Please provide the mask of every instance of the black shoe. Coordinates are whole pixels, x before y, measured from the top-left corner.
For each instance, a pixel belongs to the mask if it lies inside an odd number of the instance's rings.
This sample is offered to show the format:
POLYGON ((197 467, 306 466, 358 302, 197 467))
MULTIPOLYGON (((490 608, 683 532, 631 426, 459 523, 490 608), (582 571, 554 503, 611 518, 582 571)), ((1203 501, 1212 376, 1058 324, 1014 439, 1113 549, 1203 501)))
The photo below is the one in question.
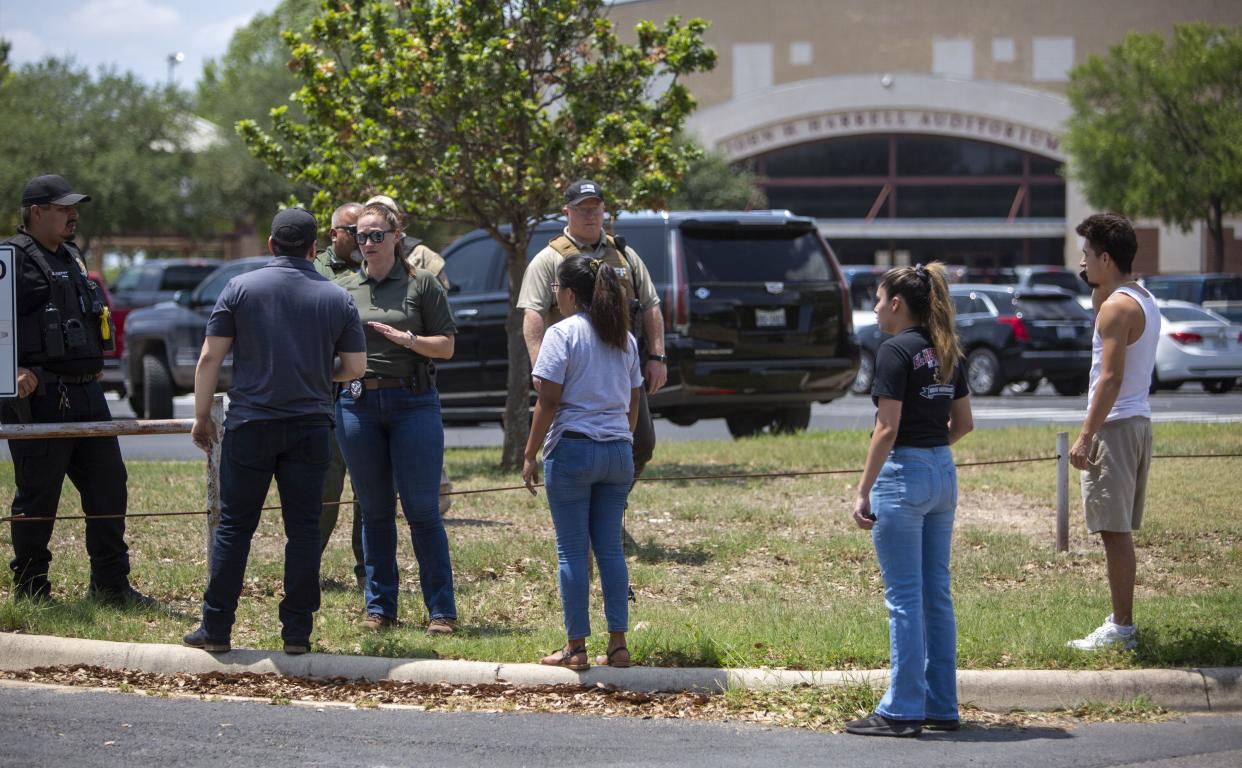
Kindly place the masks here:
POLYGON ((50 582, 45 580, 34 583, 28 583, 14 584, 13 593, 13 598, 22 599, 36 603, 49 604, 53 602, 50 582))
POLYGON ((163 607, 157 600, 140 592, 128 585, 120 589, 108 589, 91 584, 88 589, 87 597, 108 606, 116 608, 135 608, 151 610, 157 610, 163 607))
POLYGON ((200 649, 212 653, 222 653, 231 651, 231 645, 229 639, 221 640, 215 640, 210 638, 207 634, 205 629, 201 627, 187 634, 183 638, 183 643, 187 646, 200 649))
POLYGON ((859 735, 899 737, 917 737, 923 732, 919 721, 891 719, 877 713, 875 713, 867 717, 846 723, 845 730, 849 733, 859 735))
POLYGON ((925 718, 922 722, 922 727, 930 730, 943 731, 956 731, 960 729, 960 719, 941 719, 925 718))
POLYGON ((283 648, 285 654, 290 655, 301 655, 310 652, 310 641, 304 641, 298 642, 294 641, 285 641, 283 648))

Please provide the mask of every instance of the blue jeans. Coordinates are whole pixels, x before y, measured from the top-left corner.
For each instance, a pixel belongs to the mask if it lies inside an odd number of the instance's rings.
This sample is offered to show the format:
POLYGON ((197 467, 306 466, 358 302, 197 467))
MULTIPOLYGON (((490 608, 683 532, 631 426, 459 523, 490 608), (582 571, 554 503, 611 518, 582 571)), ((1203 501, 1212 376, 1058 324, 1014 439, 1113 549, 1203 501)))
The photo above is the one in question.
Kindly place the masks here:
POLYGON ((327 416, 254 421, 225 430, 221 455, 221 519, 213 537, 211 565, 203 606, 203 626, 210 638, 221 640, 230 638, 251 544, 273 475, 279 490, 285 534, 284 596, 278 608, 285 642, 304 643, 310 640, 314 613, 320 606, 319 575, 320 559, 318 526, 324 478, 330 458, 331 425, 327 416))
POLYGON ((622 548, 622 519, 629 491, 634 479, 634 465, 631 442, 621 440, 602 442, 584 439, 562 437, 544 463, 545 487, 557 538, 558 574, 567 637, 573 639, 586 638, 591 634, 588 610, 588 550, 594 551, 599 570, 608 629, 613 632, 627 631, 628 622, 628 571, 622 548))
POLYGON ((874 516, 873 540, 885 584, 885 599, 889 614, 891 671, 890 685, 876 711, 896 720, 958 719, 956 688, 956 628, 950 588, 950 550, 957 495, 957 480, 952 454, 948 446, 929 448, 900 447, 892 449, 869 496, 874 516))
POLYGON ((397 544, 396 502, 399 495, 412 540, 424 602, 431 618, 456 619, 452 571, 447 535, 439 510, 439 488, 444 452, 444 440, 438 392, 434 388, 419 395, 405 388, 367 390, 361 399, 354 400, 343 393, 336 398, 337 436, 358 498, 362 501, 362 540, 366 577, 364 589, 367 613, 397 618, 399 582, 396 554, 397 544))

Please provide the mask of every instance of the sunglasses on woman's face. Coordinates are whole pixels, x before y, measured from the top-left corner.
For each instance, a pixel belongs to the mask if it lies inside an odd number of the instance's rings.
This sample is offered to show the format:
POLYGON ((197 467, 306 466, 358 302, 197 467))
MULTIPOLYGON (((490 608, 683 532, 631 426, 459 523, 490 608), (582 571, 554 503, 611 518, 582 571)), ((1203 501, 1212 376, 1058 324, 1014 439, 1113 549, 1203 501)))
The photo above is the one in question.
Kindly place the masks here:
POLYGON ((383 243, 389 233, 395 230, 374 230, 367 232, 355 231, 354 238, 357 244, 362 245, 366 244, 368 240, 372 243, 377 244, 383 243))

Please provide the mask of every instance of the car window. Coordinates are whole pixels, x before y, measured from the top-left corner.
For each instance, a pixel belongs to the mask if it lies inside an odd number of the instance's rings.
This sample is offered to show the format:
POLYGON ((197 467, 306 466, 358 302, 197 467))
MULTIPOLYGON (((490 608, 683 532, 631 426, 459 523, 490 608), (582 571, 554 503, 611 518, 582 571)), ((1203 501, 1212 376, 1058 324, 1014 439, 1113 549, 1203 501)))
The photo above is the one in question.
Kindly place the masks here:
POLYGON ((1204 301, 1242 301, 1242 277, 1231 277, 1229 278, 1212 278, 1205 281, 1204 290, 1204 301))
POLYGON ((208 275, 212 273, 218 266, 217 264, 206 264, 202 265, 181 265, 169 266, 163 270, 160 280, 159 290, 165 291, 192 290, 208 275))
POLYGON ((264 265, 260 263, 243 263, 226 265, 218 268, 206 279, 202 281, 195 292, 194 300, 197 305, 214 305, 226 284, 234 277, 264 265))
POLYGON ((1219 318, 1213 314, 1201 309, 1193 307, 1168 306, 1160 308, 1161 315, 1171 322, 1220 322, 1219 318))
POLYGON ((953 295, 953 299, 955 307, 955 311, 957 315, 972 314, 989 313, 989 309, 985 301, 978 297, 967 295, 953 295))
POLYGON ((452 294, 464 293, 471 294, 499 290, 503 286, 502 277, 505 260, 500 244, 487 235, 467 242, 446 256, 445 272, 452 287, 452 294))
POLYGON ((133 291, 138 289, 142 268, 139 266, 131 266, 122 271, 113 284, 111 288, 112 292, 116 292, 133 291))
POLYGON ((830 281, 832 276, 826 252, 817 233, 812 231, 783 228, 735 227, 718 228, 683 227, 681 231, 685 262, 690 282, 750 283, 768 281, 799 282, 830 281))
POLYGON ((668 282, 668 259, 666 253, 666 234, 663 226, 626 226, 619 222, 615 227, 615 234, 626 238, 627 245, 635 251, 646 267, 654 283, 661 284, 668 282))
POLYGON ((1041 297, 1023 297, 1015 300, 1014 305, 1017 310, 1024 318, 1034 320, 1089 320, 1092 316, 1075 299, 1058 296, 1045 298, 1041 297))
POLYGON ((1064 289, 1076 294, 1089 294, 1089 289, 1077 275, 1069 272, 1037 272, 1030 275, 1029 280, 1030 285, 1046 285, 1064 289))

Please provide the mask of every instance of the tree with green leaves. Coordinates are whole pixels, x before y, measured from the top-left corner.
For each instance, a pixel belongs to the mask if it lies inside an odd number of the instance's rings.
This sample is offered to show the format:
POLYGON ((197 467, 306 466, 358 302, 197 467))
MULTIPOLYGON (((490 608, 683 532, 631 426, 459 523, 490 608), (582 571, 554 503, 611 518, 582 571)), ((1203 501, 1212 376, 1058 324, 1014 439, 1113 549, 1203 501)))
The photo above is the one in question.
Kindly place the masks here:
POLYGON ((223 128, 224 138, 200 154, 194 179, 194 197, 204 216, 212 218, 222 229, 230 229, 241 220, 264 226, 281 202, 298 197, 309 197, 313 190, 274 172, 251 154, 233 128, 240 120, 252 120, 265 130, 271 130, 270 111, 281 105, 291 107, 291 117, 300 118, 300 109, 289 100, 300 84, 289 68, 289 50, 281 36, 285 30, 304 29, 318 12, 318 0, 283 0, 269 13, 260 13, 234 32, 227 50, 219 59, 207 61, 196 89, 194 103, 197 114, 223 128))
POLYGON ((1223 216, 1242 211, 1242 26, 1230 28, 1199 23, 1175 26, 1171 42, 1158 33, 1131 33, 1104 57, 1094 56, 1071 72, 1068 94, 1073 110, 1066 137, 1073 175, 1083 184, 1087 199, 1095 206, 1113 209, 1132 216, 1153 217, 1188 230, 1195 221, 1205 220, 1214 248, 1208 271, 1222 271, 1224 258, 1223 216))
POLYGON ((668 200, 668 207, 672 210, 746 210, 765 208, 767 204, 766 195, 758 185, 753 171, 731 165, 723 153, 714 150, 701 152, 697 158, 691 161, 676 191, 668 200))
POLYGON ((86 250, 93 236, 137 233, 183 233, 194 226, 194 217, 182 188, 193 169, 193 154, 185 148, 189 114, 185 98, 171 89, 146 85, 130 75, 102 69, 95 76, 67 61, 52 58, 15 69, 0 83, 0 192, 12 202, 1 213, 5 231, 11 233, 18 222, 18 201, 25 182, 36 175, 59 173, 93 197, 79 227, 78 243, 86 250))
POLYGON ((310 205, 323 218, 335 202, 384 192, 415 217, 483 227, 507 252, 510 289, 508 332, 509 368, 502 467, 519 469, 529 427, 530 364, 521 335, 521 313, 514 307, 526 265, 526 251, 536 223, 559 209, 563 189, 574 177, 593 177, 608 189, 613 210, 661 206, 673 192, 695 150, 676 139, 694 102, 680 77, 714 67, 715 53, 702 42, 705 21, 670 19, 662 26, 646 21, 636 27, 634 45, 620 42, 601 0, 528 0, 521 2, 453 2, 449 0, 327 0, 305 33, 285 33, 292 52, 291 68, 303 81, 294 98, 306 117, 297 121, 282 107, 274 111, 272 133, 244 120, 238 127, 254 154, 290 179, 316 188, 310 205))

